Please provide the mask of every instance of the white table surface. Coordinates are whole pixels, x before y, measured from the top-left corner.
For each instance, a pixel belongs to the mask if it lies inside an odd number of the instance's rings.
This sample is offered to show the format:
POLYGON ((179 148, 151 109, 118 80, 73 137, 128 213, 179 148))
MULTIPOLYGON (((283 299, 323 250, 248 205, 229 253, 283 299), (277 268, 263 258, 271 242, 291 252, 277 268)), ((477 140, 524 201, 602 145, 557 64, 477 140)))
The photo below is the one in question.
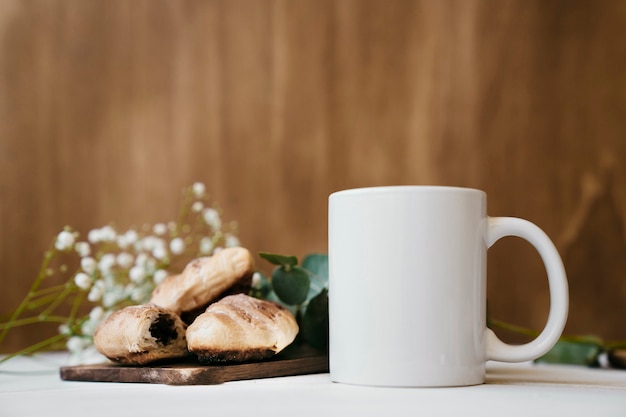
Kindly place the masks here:
POLYGON ((32 357, 17 358, 0 366, 0 417, 43 416, 170 416, 174 417, 243 415, 247 412, 252 416, 311 416, 328 417, 353 415, 362 416, 598 416, 626 416, 626 371, 610 369, 593 369, 577 366, 564 366, 523 364, 513 365, 488 363, 487 383, 479 386, 452 388, 383 388, 354 386, 332 383, 328 374, 322 374, 233 382, 209 386, 177 386, 119 383, 73 382, 60 380, 58 367, 63 364, 66 356, 62 354, 45 354, 32 357))

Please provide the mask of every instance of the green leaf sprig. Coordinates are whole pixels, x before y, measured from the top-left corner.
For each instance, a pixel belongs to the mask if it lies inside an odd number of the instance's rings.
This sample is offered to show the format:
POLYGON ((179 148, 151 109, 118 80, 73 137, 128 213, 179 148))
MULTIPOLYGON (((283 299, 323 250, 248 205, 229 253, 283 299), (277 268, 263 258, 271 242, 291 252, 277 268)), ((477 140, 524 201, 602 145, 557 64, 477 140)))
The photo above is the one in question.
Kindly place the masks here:
MULTIPOLYGON (((581 336, 575 335, 563 335, 550 351, 535 361, 539 363, 544 363, 578 365, 593 367, 598 367, 601 363, 601 356, 606 355, 609 366, 615 368, 626 369, 626 341, 606 342, 594 335, 581 336)), ((490 328, 498 328, 522 335, 532 337, 537 337, 540 332, 520 326, 510 324, 490 318, 488 318, 488 324, 490 328)))
POLYGON ((328 256, 324 254, 312 254, 305 256, 300 266, 296 256, 288 256, 264 252, 260 252, 259 256, 275 266, 270 279, 261 274, 261 281, 253 295, 280 303, 294 313, 300 327, 300 337, 302 341, 321 351, 327 351, 328 345, 328 256))

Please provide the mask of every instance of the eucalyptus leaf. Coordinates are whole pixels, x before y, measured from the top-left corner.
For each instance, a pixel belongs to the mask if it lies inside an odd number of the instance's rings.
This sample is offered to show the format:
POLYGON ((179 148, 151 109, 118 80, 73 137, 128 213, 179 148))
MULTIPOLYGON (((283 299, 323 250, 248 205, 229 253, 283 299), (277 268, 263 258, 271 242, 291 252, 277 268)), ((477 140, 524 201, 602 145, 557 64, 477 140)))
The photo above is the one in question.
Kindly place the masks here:
POLYGON ((298 314, 298 307, 293 305, 286 305, 276 294, 272 289, 267 295, 265 299, 267 300, 281 305, 288 310, 295 316, 298 314))
POLYGON ((302 329, 304 337, 308 344, 321 351, 327 351, 328 347, 328 334, 329 330, 328 311, 328 292, 324 288, 319 294, 312 298, 309 302, 302 321, 302 329))
POLYGON ((308 272, 311 280, 311 285, 307 297, 307 301, 319 294, 321 290, 328 287, 328 256, 324 254, 310 254, 305 256, 302 262, 302 268, 308 272))
POLYGON ((328 255, 324 254, 309 254, 303 259, 301 267, 305 269, 313 274, 313 278, 322 286, 325 287, 328 283, 329 270, 328 259, 328 255))
POLYGON ((583 365, 588 366, 597 366, 598 362, 598 357, 603 351, 602 347, 598 344, 591 342, 582 342, 561 340, 546 354, 538 359, 537 362, 583 365))
POLYGON ((290 267, 298 265, 298 261, 297 257, 264 252, 259 252, 259 256, 262 258, 275 265, 282 266, 290 267))
POLYGON ((302 267, 294 266, 288 268, 283 265, 274 269, 272 276, 272 285, 275 293, 286 305, 295 305, 303 303, 306 299, 310 288, 310 282, 309 275, 302 267))

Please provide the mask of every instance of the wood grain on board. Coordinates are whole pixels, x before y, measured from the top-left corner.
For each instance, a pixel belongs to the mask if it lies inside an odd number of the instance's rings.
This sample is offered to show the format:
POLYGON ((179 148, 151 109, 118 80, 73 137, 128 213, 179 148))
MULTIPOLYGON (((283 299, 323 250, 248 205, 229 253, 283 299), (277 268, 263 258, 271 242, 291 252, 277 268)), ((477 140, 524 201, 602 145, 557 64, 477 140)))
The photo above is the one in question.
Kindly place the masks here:
POLYGON ((104 382, 140 383, 176 385, 213 385, 233 381, 298 375, 328 372, 328 359, 327 355, 305 350, 296 350, 289 352, 281 353, 272 359, 258 362, 212 365, 201 365, 196 361, 190 360, 184 363, 151 364, 143 366, 132 366, 110 363, 61 367, 60 372, 61 379, 69 381, 104 382))

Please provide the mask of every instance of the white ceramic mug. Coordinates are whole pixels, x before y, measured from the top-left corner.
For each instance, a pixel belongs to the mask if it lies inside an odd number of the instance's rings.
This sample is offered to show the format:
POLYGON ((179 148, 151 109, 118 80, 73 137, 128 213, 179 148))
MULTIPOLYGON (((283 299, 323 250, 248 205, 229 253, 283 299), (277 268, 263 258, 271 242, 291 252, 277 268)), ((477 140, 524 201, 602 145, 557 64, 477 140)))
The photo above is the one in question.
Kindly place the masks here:
POLYGON ((424 386, 460 386, 484 383, 486 361, 521 362, 535 359, 551 349, 563 331, 568 313, 568 290, 564 267, 555 246, 541 229, 526 220, 507 217, 488 217, 486 213, 486 194, 479 190, 454 187, 395 186, 354 189, 337 192, 329 197, 329 344, 330 376, 333 381, 360 385, 417 387, 424 386), (517 236, 527 240, 536 248, 546 267, 550 291, 550 310, 546 326, 536 339, 524 345, 505 345, 486 325, 486 251, 503 236, 517 236))

